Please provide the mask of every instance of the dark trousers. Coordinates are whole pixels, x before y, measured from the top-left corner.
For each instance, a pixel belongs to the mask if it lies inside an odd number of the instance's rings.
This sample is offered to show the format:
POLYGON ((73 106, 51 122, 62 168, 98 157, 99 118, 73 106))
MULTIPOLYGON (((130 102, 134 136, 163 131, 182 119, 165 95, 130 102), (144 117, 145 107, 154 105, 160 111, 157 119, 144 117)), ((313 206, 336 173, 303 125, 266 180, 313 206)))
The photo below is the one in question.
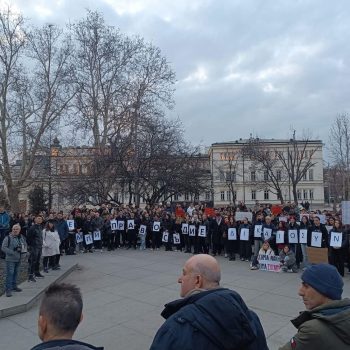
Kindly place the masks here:
POLYGON ((157 247, 159 250, 160 244, 160 232, 152 231, 152 235, 151 239, 152 243, 152 249, 156 249, 157 247))
POLYGON ((249 241, 240 241, 240 255, 241 259, 248 260, 252 259, 251 258, 252 253, 252 249, 251 242, 249 241))
POLYGON ((346 256, 344 250, 342 248, 338 250, 332 249, 329 259, 330 264, 334 265, 337 269, 340 275, 344 277, 344 266, 346 258, 346 256))
POLYGON ((67 239, 66 246, 66 253, 67 255, 71 255, 75 252, 76 244, 76 237, 75 233, 70 233, 67 239))
POLYGON ((56 266, 57 266, 56 261, 57 260, 56 255, 52 255, 54 256, 47 256, 43 257, 43 264, 44 270, 49 270, 47 269, 52 268, 56 266))
POLYGON ((41 247, 39 248, 31 248, 29 257, 28 262, 28 272, 29 276, 32 276, 39 273, 40 271, 40 261, 42 249, 41 247))

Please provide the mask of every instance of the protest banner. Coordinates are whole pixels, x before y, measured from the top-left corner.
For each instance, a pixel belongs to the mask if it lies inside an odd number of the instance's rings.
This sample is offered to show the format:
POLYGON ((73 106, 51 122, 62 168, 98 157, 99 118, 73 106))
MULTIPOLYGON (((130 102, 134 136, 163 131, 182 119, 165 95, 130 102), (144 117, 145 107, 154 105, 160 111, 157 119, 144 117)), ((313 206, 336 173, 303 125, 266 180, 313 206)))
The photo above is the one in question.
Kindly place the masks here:
POLYGON ((93 243, 93 239, 92 234, 87 234, 83 236, 85 237, 84 238, 86 245, 92 244, 93 243))
POLYGON ((308 243, 307 242, 307 234, 308 230, 306 229, 300 229, 299 232, 299 243, 304 244, 308 243))
POLYGON ((205 225, 200 225, 198 231, 198 236, 201 237, 205 237, 207 236, 206 227, 205 225))
POLYGON ((251 221, 252 223, 252 213, 250 212, 246 212, 236 211, 235 216, 235 220, 238 221, 243 221, 246 217, 250 223, 251 221))
POLYGON ((118 224, 119 223, 115 220, 111 220, 110 222, 112 232, 113 231, 117 230, 118 224))
POLYGON ((262 225, 255 225, 254 230, 254 238, 261 238, 262 229, 262 225))
POLYGON ((183 223, 182 226, 182 234, 183 234, 187 235, 188 233, 188 224, 183 223))
POLYGON ((259 270, 263 271, 276 272, 280 272, 281 270, 280 260, 279 256, 264 255, 260 254, 258 255, 259 269, 259 270))
POLYGON ((341 232, 331 232, 330 246, 331 246, 335 248, 340 248, 342 245, 342 237, 343 233, 341 232))
POLYGON ((83 242, 83 234, 81 233, 76 233, 76 243, 78 244, 83 242))
POLYGON ((178 233, 174 233, 173 236, 173 243, 176 245, 180 244, 181 240, 180 242, 180 234, 178 233))
POLYGON ((236 228, 229 228, 228 231, 228 240, 237 240, 237 232, 236 228))
POLYGON ((195 225, 189 225, 188 231, 189 235, 190 236, 194 237, 196 234, 196 229, 195 225))
POLYGON ((279 218, 279 222, 287 222, 288 221, 288 217, 284 216, 280 216, 279 218))
POLYGON ((139 232, 140 235, 145 235, 147 231, 147 226, 145 225, 140 225, 139 232))
POLYGON ((321 247, 322 243, 322 233, 320 232, 312 232, 311 235, 311 246, 314 247, 321 247))
POLYGON ((284 240, 285 232, 281 230, 279 230, 278 232, 277 230, 276 237, 276 244, 281 244, 285 243, 284 240))
POLYGON ((168 231, 164 231, 162 237, 162 242, 167 243, 168 243, 169 235, 168 231))
POLYGON ((69 229, 69 231, 73 231, 75 228, 74 224, 74 220, 68 220, 66 221, 69 229))
POLYGON ((152 230, 155 232, 159 232, 160 230, 160 226, 161 226, 159 221, 155 221, 153 224, 153 226, 152 230))
POLYGON ((264 240, 268 240, 270 239, 272 234, 272 229, 270 228, 266 228, 266 226, 263 230, 263 238, 264 240))
POLYGON ((129 219, 128 221, 127 219, 127 229, 129 230, 133 230, 135 228, 135 224, 133 219, 129 219))
POLYGON ((248 241, 249 239, 249 229, 247 228, 242 228, 240 232, 240 240, 243 241, 248 241))
POLYGON ((101 240, 101 232, 98 230, 97 230, 93 232, 93 239, 94 241, 98 241, 101 240))
POLYGON ((311 264, 328 263, 328 248, 321 248, 307 247, 307 252, 308 260, 311 264))
POLYGON ((288 240, 290 244, 297 244, 298 242, 298 231, 296 230, 288 230, 288 240))
POLYGON ((120 221, 122 220, 118 220, 118 225, 117 230, 123 231, 125 228, 125 224, 124 220, 120 221))

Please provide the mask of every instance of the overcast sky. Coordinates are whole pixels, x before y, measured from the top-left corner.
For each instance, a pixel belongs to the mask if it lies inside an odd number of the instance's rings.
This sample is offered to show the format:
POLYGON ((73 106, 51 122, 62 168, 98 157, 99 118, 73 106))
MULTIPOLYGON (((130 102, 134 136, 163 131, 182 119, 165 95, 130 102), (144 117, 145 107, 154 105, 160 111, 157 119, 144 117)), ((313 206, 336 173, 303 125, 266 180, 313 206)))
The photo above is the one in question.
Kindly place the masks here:
POLYGON ((62 24, 85 15, 85 9, 98 10, 104 14, 107 23, 119 27, 124 33, 141 35, 147 40, 160 47, 176 73, 177 81, 175 97, 176 107, 168 115, 177 116, 184 122, 187 138, 193 142, 208 145, 212 143, 247 138, 251 133, 262 138, 289 138, 293 128, 301 139, 303 130, 310 130, 313 137, 328 143, 329 129, 336 115, 350 110, 349 80, 350 30, 350 1, 344 0, 178 0, 11 0, 10 3, 20 9, 23 14, 37 23, 49 23, 62 24))

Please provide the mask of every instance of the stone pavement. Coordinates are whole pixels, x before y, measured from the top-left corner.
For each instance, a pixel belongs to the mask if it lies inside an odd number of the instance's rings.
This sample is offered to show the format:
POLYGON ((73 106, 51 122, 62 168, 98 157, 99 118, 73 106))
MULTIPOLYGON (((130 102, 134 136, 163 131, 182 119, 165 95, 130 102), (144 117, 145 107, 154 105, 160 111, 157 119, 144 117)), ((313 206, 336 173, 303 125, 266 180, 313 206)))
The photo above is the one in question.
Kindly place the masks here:
MULTIPOLYGON (((84 301, 84 320, 77 330, 75 338, 105 347, 105 349, 122 349, 135 350, 148 349, 155 333, 163 321, 160 314, 165 303, 179 297, 179 287, 177 280, 184 262, 191 255, 178 252, 119 250, 115 252, 107 252, 63 257, 62 265, 78 261, 80 268, 65 278, 66 282, 76 283, 82 290, 84 301)), ((289 321, 305 308, 297 294, 300 274, 290 274, 255 271, 250 271, 248 263, 239 261, 231 262, 222 257, 218 257, 222 268, 222 286, 234 289, 239 292, 248 305, 257 312, 264 327, 270 349, 273 350, 290 339, 295 330, 289 321)), ((24 313, 0 319, 0 348, 19 350, 29 349, 39 342, 36 332, 38 305, 24 313)), ((345 278, 345 297, 350 297, 350 280, 349 275, 345 278)))

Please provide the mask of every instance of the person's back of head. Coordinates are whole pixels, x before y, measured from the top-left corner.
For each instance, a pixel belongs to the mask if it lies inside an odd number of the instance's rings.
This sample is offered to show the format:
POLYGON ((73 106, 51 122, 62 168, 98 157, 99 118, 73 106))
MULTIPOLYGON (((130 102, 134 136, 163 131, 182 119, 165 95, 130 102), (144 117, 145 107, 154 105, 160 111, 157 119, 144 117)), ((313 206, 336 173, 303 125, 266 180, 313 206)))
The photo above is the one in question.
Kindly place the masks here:
POLYGON ((82 311, 83 305, 82 296, 79 288, 71 284, 62 283, 60 284, 53 284, 45 291, 40 307, 38 325, 38 335, 42 341, 46 341, 56 339, 71 339, 75 331, 82 319, 82 311))

